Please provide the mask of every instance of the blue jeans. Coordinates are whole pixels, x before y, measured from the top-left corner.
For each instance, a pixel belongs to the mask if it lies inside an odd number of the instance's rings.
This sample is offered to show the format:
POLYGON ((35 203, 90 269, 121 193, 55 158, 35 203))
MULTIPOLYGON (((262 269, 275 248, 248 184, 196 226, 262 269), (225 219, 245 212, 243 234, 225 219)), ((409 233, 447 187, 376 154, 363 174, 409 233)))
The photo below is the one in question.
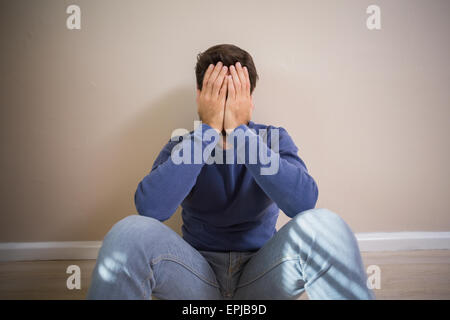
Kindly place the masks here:
POLYGON ((92 299, 150 299, 154 297, 162 299, 296 299, 305 291, 310 299, 374 299, 374 294, 366 285, 367 277, 355 236, 347 224, 336 214, 326 209, 311 209, 298 214, 281 228, 263 247, 256 251, 240 252, 212 252, 196 250, 171 229, 156 219, 135 215, 129 216, 116 223, 106 236, 98 256, 87 298, 92 299))

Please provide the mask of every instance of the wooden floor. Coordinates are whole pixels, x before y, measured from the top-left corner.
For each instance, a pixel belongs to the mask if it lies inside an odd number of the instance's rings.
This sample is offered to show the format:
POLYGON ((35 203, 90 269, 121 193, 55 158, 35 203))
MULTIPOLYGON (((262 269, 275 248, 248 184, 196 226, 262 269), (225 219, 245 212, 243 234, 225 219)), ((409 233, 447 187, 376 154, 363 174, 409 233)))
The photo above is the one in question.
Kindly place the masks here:
MULTIPOLYGON (((425 250, 421 251, 393 252, 371 252, 363 253, 363 257, 366 267, 370 265, 378 265, 381 270, 381 288, 374 291, 378 299, 450 299, 450 250, 425 250)), ((63 261, 0 262, 0 299, 84 299, 86 295, 90 281, 90 277, 96 260, 78 260, 68 261, 63 261), (66 286, 67 277, 66 270, 68 266, 73 264, 81 267, 81 290, 68 290, 66 286)), ((302 299, 308 298, 304 295, 302 299)))

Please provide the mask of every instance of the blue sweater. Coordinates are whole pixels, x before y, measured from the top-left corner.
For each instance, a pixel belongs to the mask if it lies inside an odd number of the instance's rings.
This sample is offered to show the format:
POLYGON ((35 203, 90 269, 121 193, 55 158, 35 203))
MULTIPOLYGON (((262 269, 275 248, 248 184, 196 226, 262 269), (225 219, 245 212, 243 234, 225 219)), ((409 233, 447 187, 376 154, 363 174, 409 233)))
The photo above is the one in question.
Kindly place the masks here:
MULTIPOLYGON (((135 202, 138 213, 162 221, 169 219, 181 204, 183 224, 182 229, 183 238, 197 250, 216 251, 254 251, 262 247, 276 232, 275 226, 280 208, 290 218, 301 212, 315 207, 318 195, 318 190, 314 179, 310 176, 304 163, 297 154, 298 150, 287 131, 281 127, 277 128, 279 133, 278 170, 275 174, 261 174, 261 169, 270 166, 261 161, 251 162, 246 158, 244 163, 236 161, 232 164, 206 163, 204 159, 199 162, 176 164, 170 155, 174 147, 200 139, 206 130, 212 128, 204 123, 189 134, 190 140, 180 136, 174 141, 169 141, 162 150, 155 161, 149 174, 142 179, 137 188, 135 195, 135 202)), ((251 121, 246 125, 242 125, 237 128, 243 130, 247 135, 256 139, 258 147, 269 155, 274 152, 271 148, 271 130, 276 127, 257 124, 251 121), (258 134, 260 129, 267 129, 267 140, 258 134)), ((210 147, 216 145, 218 139, 201 142, 203 149, 214 149, 209 153, 214 157, 216 149, 210 147)), ((225 150, 223 154, 224 160, 229 150, 225 150)))

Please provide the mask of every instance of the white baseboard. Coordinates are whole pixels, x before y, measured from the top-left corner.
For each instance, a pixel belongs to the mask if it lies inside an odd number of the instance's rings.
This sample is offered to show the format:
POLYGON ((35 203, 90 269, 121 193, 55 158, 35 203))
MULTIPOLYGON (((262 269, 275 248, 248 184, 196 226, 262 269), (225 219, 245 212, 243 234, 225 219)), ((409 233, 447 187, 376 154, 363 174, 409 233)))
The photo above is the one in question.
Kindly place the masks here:
MULTIPOLYGON (((77 241, 73 242, 12 242, 0 243, 0 261, 24 261, 47 260, 75 260, 96 259, 102 243, 101 241, 77 241)), ((374 251, 397 251, 450 249, 450 232, 390 232, 388 233, 357 233, 356 236, 361 252, 374 251)))
POLYGON ((357 233, 356 236, 361 251, 365 252, 370 251, 398 251, 421 250, 446 250, 450 249, 450 232, 388 232, 386 233, 357 233))
POLYGON ((23 261, 46 260, 75 260, 96 259, 102 243, 102 241, 66 241, 62 242, 10 242, 0 243, 0 261, 23 261))

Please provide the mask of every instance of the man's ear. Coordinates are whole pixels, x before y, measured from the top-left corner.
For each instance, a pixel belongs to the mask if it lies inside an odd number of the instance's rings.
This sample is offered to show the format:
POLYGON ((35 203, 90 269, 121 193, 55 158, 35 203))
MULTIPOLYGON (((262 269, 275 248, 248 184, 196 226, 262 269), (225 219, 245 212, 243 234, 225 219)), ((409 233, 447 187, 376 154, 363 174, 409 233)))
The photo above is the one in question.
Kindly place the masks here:
POLYGON ((198 103, 198 100, 201 92, 197 87, 196 92, 196 100, 198 103))
POLYGON ((253 111, 255 107, 253 100, 253 96, 251 94, 251 98, 252 110, 253 111))

